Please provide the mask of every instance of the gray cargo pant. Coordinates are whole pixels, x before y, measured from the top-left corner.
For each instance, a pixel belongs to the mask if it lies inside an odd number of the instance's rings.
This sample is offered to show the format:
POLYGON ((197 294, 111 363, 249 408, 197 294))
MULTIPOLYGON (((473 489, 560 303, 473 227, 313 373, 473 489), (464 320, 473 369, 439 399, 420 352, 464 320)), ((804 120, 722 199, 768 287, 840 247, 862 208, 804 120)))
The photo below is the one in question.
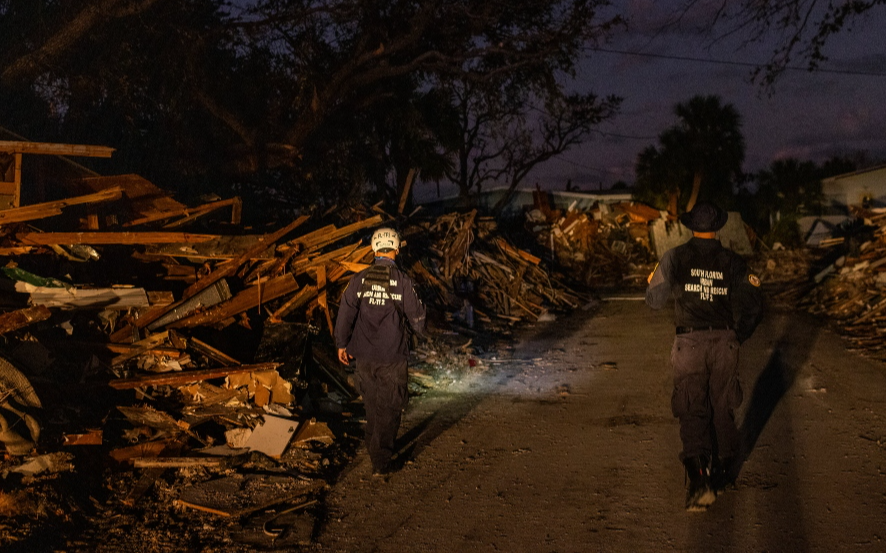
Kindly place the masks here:
POLYGON ((674 389, 672 397, 672 412, 680 420, 680 432, 683 448, 680 458, 686 459, 705 454, 708 458, 716 454, 721 460, 740 454, 741 439, 735 423, 734 410, 742 403, 743 395, 738 376, 739 344, 733 330, 702 330, 676 335, 670 358, 674 369, 674 389))
POLYGON ((363 398, 366 414, 365 441, 374 470, 383 470, 387 468, 394 451, 394 445, 400 425, 402 412, 408 400, 407 380, 408 382, 407 361, 391 363, 375 363, 371 361, 356 359, 356 385, 363 398))

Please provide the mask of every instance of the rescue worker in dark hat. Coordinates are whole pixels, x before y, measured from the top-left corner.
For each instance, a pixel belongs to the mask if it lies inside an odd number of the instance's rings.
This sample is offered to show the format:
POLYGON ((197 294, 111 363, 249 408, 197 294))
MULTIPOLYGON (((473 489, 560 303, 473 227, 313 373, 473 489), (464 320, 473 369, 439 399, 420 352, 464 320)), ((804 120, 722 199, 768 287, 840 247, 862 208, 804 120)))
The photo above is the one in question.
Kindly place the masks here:
POLYGON ((738 375, 739 345, 749 338, 762 317, 762 301, 759 278, 751 273, 742 257, 721 245, 715 234, 727 223, 728 213, 712 203, 700 202, 690 211, 681 215, 680 222, 694 233, 689 241, 666 252, 648 279, 645 301, 653 309, 663 308, 672 296, 675 300, 675 316, 676 334, 671 353, 674 376, 674 387, 671 404, 674 416, 678 418, 683 449, 680 456, 688 475, 687 511, 705 510, 716 498, 716 492, 734 478, 740 464, 741 440, 734 418, 734 411, 741 404, 743 397, 738 375))
POLYGON ((383 475, 389 472, 402 412, 408 400, 407 381, 408 338, 406 323, 420 336, 424 330, 426 311, 416 294, 410 277, 398 269, 395 262, 400 246, 400 237, 394 229, 382 228, 374 232, 370 243, 375 254, 374 264, 351 278, 341 300, 334 333, 340 362, 348 366, 352 358, 356 360, 356 385, 362 396, 366 413, 365 441, 371 461, 374 475, 383 475))

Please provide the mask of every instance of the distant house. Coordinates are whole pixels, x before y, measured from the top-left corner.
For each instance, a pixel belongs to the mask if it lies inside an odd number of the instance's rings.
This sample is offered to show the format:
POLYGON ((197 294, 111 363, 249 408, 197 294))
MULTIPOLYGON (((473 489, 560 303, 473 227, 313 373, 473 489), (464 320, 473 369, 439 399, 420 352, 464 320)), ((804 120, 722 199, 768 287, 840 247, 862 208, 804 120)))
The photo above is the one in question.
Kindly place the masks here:
MULTIPOLYGON (((586 193, 571 191, 541 191, 546 195, 549 207, 566 211, 571 206, 578 211, 586 211, 591 209, 595 203, 608 204, 631 201, 632 197, 630 190, 611 190, 586 193)), ((522 217, 525 209, 535 205, 533 194, 536 190, 529 188, 515 190, 509 201, 502 210, 501 217, 506 218, 522 217)), ((420 202, 423 208, 428 214, 437 215, 459 208, 464 203, 464 199, 458 196, 420 202)), ((478 196, 471 198, 471 207, 477 206, 482 210, 491 210, 507 192, 508 188, 503 186, 484 191, 478 196)))
POLYGON ((824 206, 827 214, 836 215, 849 215, 849 206, 886 207, 886 164, 876 167, 870 168, 828 178, 822 180, 822 191, 825 199, 824 206))

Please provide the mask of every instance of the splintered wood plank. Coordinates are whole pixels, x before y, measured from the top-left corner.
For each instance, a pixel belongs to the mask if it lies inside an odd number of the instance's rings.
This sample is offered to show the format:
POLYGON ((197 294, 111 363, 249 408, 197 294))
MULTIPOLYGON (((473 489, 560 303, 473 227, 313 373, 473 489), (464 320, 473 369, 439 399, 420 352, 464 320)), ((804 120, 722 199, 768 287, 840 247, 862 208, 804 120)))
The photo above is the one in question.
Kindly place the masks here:
POLYGON ((60 214, 64 208, 75 205, 106 202, 122 198, 122 188, 116 187, 100 192, 56 201, 37 204, 0 211, 0 224, 5 224, 35 220, 60 214))
POLYGON ((292 244, 300 244, 306 250, 314 249, 328 245, 359 231, 382 223, 383 219, 381 214, 338 229, 331 225, 297 238, 290 242, 292 244))
POLYGON ((315 286, 306 286, 299 291, 281 306, 270 316, 270 320, 275 321, 279 320, 287 314, 309 302, 318 295, 318 288, 315 286))
POLYGON ((257 253, 274 244, 287 234, 308 220, 309 216, 301 216, 285 227, 263 237, 259 239, 258 243, 242 254, 231 262, 225 264, 211 273, 206 277, 197 281, 196 283, 185 290, 184 297, 189 298, 221 279, 235 273, 241 264, 253 258, 257 253))
POLYGON ((223 367, 208 369, 146 375, 130 378, 111 380, 108 385, 117 390, 132 389, 148 386, 173 385, 180 385, 223 377, 233 374, 247 373, 275 369, 283 363, 258 363, 260 364, 243 365, 235 367, 223 367))
POLYGON ((536 265, 540 265, 541 259, 523 250, 518 249, 509 244, 507 241, 501 238, 497 238, 495 242, 503 251, 512 257, 536 265))
POLYGON ((188 328, 221 322, 229 318, 296 290, 300 287, 291 273, 276 278, 262 284, 256 284, 242 291, 232 298, 201 313, 197 313, 168 325, 169 328, 188 328))
POLYGON ((143 328, 173 310, 187 300, 222 279, 235 273, 240 266, 259 252, 274 244, 287 234, 308 220, 309 216, 301 216, 285 227, 265 236, 255 245, 234 260, 224 263, 221 267, 217 267, 212 273, 196 282, 184 291, 182 300, 171 305, 162 310, 147 313, 136 321, 136 328, 143 328))
POLYGON ((300 274, 310 269, 318 267, 330 261, 336 261, 340 259, 348 259, 352 254, 358 250, 360 243, 356 243, 349 245, 343 247, 313 258, 309 256, 299 256, 294 259, 292 265, 293 270, 296 274, 300 274))
POLYGON ((16 234, 16 238, 23 244, 32 245, 76 244, 104 245, 115 244, 131 245, 136 244, 162 244, 177 243, 194 244, 220 239, 218 235, 197 234, 174 232, 32 232, 16 234))
POLYGON ((50 143, 16 141, 0 141, 0 152, 10 153, 52 155, 90 157, 95 157, 110 158, 115 149, 103 146, 50 143))
MULTIPOLYGON (((182 241, 161 244, 157 243, 149 246, 145 251, 145 255, 154 256, 161 256, 180 257, 192 259, 233 259, 241 256, 246 252, 251 250, 262 239, 262 235, 237 235, 235 236, 214 236, 209 240, 199 243, 186 243, 182 241)), ((274 244, 269 244, 254 253, 250 259, 272 259, 274 255, 274 244)))
POLYGON ((51 311, 46 306, 38 305, 38 306, 21 309, 6 313, 0 314, 0 335, 19 329, 34 323, 48 319, 51 315, 51 311))

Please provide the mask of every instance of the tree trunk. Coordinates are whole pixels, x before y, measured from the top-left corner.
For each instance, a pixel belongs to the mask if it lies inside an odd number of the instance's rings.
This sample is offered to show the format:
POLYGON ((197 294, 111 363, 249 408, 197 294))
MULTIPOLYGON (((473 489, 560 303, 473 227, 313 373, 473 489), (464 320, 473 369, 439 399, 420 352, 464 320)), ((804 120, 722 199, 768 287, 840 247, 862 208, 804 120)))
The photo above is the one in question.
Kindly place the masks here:
POLYGON ((703 175, 701 171, 696 171, 694 176, 692 192, 687 204, 686 209, 687 212, 692 210, 697 201, 699 194, 703 175))

